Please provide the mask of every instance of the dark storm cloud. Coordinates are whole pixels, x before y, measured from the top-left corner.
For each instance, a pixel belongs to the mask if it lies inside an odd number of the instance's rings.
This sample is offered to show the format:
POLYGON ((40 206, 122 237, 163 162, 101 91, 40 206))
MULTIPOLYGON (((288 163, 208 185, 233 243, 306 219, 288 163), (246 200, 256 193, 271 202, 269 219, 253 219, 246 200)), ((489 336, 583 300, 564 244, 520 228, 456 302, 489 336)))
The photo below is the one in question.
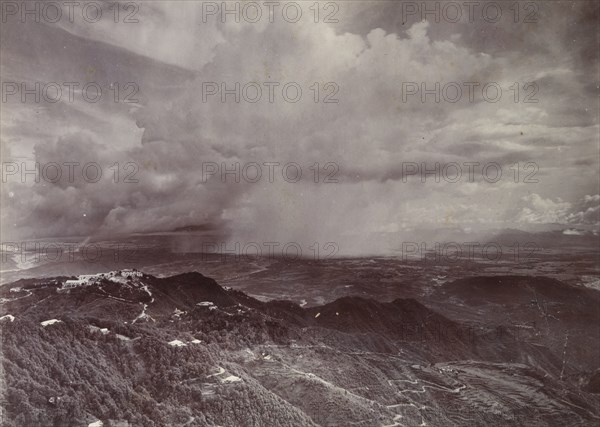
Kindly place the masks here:
POLYGON ((3 194, 3 221, 15 234, 54 235, 168 230, 189 225, 228 224, 237 238, 286 241, 345 238, 349 245, 360 246, 361 237, 373 232, 400 231, 420 223, 437 224, 451 218, 465 224, 537 223, 546 219, 570 222, 590 218, 579 204, 598 193, 592 176, 599 171, 597 161, 582 170, 582 162, 595 156, 598 130, 597 82, 592 81, 598 60, 590 48, 597 40, 598 7, 582 2, 540 3, 539 23, 515 23, 506 16, 501 22, 437 23, 399 17, 398 3, 340 3, 340 24, 316 24, 309 19, 297 23, 223 24, 214 20, 201 25, 199 4, 188 2, 174 4, 151 2, 140 9, 140 23, 128 27, 114 22, 2 25, 2 80, 49 81, 96 81, 105 88, 112 83, 134 82, 139 88, 135 102, 61 102, 51 105, 22 103, 13 98, 3 106, 2 123, 3 156, 46 162, 68 157, 80 162, 117 163, 133 162, 139 166, 139 184, 113 185, 108 175, 99 183, 71 185, 8 183, 3 194), (440 184, 436 186, 402 182, 401 162, 470 162, 496 162, 505 167, 530 161, 539 164, 539 183, 526 185, 521 182, 440 184), (273 162, 301 164, 307 175, 313 163, 334 162, 339 168, 337 185, 317 185, 308 178, 294 184, 282 180, 256 183, 201 179, 204 162, 234 164, 273 162), (297 82, 306 92, 301 102, 222 103, 217 96, 203 101, 203 82, 246 82, 297 82), (418 96, 403 101, 402 82, 448 83, 495 82, 506 90, 500 102, 490 103, 478 97, 474 102, 421 102, 418 96), (339 87, 338 104, 313 103, 309 86, 315 82, 334 82, 339 87), (509 88, 514 82, 538 84, 537 103, 514 102, 509 88))

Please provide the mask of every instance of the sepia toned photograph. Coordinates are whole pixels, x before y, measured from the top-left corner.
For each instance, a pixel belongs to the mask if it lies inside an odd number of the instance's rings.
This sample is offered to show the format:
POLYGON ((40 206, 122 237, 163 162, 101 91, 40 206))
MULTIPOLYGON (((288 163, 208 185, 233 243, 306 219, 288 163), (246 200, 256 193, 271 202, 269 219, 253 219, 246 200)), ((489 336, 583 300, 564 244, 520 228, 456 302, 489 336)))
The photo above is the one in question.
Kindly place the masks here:
POLYGON ((518 1, 288 0, 0 0, 0 427, 600 427, 600 3, 595 0, 518 1))

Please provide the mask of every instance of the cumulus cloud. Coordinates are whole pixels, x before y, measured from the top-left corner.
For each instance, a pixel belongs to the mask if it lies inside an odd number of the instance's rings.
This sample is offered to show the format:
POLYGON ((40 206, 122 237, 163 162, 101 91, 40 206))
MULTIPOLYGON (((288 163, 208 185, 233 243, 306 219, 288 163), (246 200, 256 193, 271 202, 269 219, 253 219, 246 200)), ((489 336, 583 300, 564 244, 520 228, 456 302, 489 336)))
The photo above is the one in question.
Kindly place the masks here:
POLYGON ((594 108, 595 99, 580 76, 585 66, 565 42, 569 26, 562 26, 546 41, 547 26, 535 26, 535 44, 547 48, 527 52, 523 46, 534 41, 517 41, 511 49, 509 32, 483 46, 474 41, 473 27, 420 21, 396 27, 381 15, 366 27, 362 18, 372 11, 372 5, 350 5, 343 24, 314 23, 310 18, 294 24, 279 20, 257 24, 210 21, 202 24, 200 2, 182 2, 176 7, 160 3, 144 4, 137 24, 129 27, 106 20, 94 26, 79 23, 30 27, 23 41, 2 29, 13 62, 5 69, 10 76, 27 75, 29 80, 85 79, 87 70, 95 70, 94 78, 107 85, 112 81, 135 81, 140 89, 134 104, 106 100, 94 105, 83 102, 31 106, 12 101, 2 116, 2 142, 10 147, 10 156, 40 162, 62 161, 97 162, 105 167, 132 162, 138 167, 138 183, 113 183, 110 169, 97 183, 9 183, 3 193, 3 228, 22 236, 104 234, 173 229, 181 226, 205 224, 228 230, 232 239, 292 241, 343 240, 348 247, 361 247, 367 235, 384 232, 399 233, 417 226, 532 224, 545 223, 598 224, 598 203, 595 184, 599 164, 593 161, 582 169, 597 149, 598 117, 592 113, 564 113, 576 101, 582 110, 594 108), (506 90, 498 103, 485 102, 480 93, 472 103, 465 94, 459 102, 422 102, 419 95, 404 100, 402 82, 424 82, 429 86, 469 82, 497 82, 506 90), (502 170, 501 180, 490 184, 479 171, 472 181, 465 177, 455 183, 406 175, 401 166, 406 162, 429 165, 472 162, 497 164, 502 170), (279 162, 274 182, 268 182, 266 166, 260 182, 221 180, 218 173, 207 180, 201 174, 207 161, 219 165, 279 162), (263 89, 259 102, 222 102, 219 95, 205 97, 206 82, 232 86, 255 82, 263 89), (540 88, 538 103, 515 103, 510 84, 534 81, 540 88), (281 166, 292 161, 302 167, 303 178, 294 184, 282 178, 281 166), (319 163, 321 182, 328 162, 335 163, 337 183, 314 182, 314 164, 319 163), (291 81, 302 87, 302 98, 296 103, 283 101, 282 87, 291 81), (23 44, 42 43, 68 46, 67 51, 28 51, 23 44), (274 103, 268 102, 266 82, 276 82, 274 103), (321 102, 333 88, 338 103, 321 102), (319 102, 315 103, 314 83, 319 89, 319 102), (32 129, 33 116, 43 125, 32 129))
POLYGON ((572 207, 571 203, 563 201, 559 198, 555 200, 543 198, 537 194, 531 194, 522 198, 521 201, 524 205, 518 214, 516 221, 522 223, 560 223, 565 221, 566 216, 572 207))
POLYGON ((600 224, 600 195, 597 194, 593 196, 587 195, 576 203, 573 207, 572 211, 567 215, 567 221, 572 224, 587 224, 596 225, 600 224))
POLYGON ((558 198, 553 200, 550 198, 545 199, 537 194, 531 194, 522 198, 515 220, 519 223, 529 223, 533 224, 548 223, 553 223, 575 225, 594 225, 596 226, 600 224, 600 195, 586 195, 575 203, 566 202, 558 198))

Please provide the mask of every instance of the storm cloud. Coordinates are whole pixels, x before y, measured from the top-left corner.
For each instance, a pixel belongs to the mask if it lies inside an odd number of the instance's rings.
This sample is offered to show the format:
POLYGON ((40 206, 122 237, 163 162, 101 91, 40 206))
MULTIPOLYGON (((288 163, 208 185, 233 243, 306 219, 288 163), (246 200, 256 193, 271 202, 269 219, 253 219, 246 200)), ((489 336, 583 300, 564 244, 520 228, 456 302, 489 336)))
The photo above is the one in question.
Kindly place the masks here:
POLYGON ((141 3, 137 23, 127 24, 106 19, 94 24, 79 20, 58 23, 10 22, 2 26, 2 82, 97 82, 106 92, 99 102, 90 103, 77 94, 72 102, 64 96, 57 102, 23 102, 15 95, 2 104, 2 164, 98 163, 104 174, 96 183, 76 177, 73 182, 24 179, 18 174, 7 176, 2 188, 2 235, 20 238, 160 231, 203 224, 226 229, 233 240, 270 241, 344 241, 351 253, 374 233, 397 233, 416 227, 488 225, 492 228, 544 223, 598 226, 598 119, 597 42, 598 6, 587 2, 540 2, 537 23, 514 22, 507 14, 499 24, 479 19, 454 23, 404 14, 396 2, 339 2, 338 23, 315 22, 308 12, 295 24, 279 19, 238 23, 203 14, 202 2, 141 3), (295 182, 283 167, 292 164, 300 166, 303 176, 295 182), (222 84, 230 90, 240 83, 240 102, 230 93, 222 103, 222 84), (448 91, 422 98, 421 90, 435 88, 436 82, 448 91), (223 166, 249 173, 236 180, 235 173, 221 177, 223 166), (135 182, 123 182, 129 164, 135 165, 135 182), (134 83, 134 95, 125 100, 126 83, 134 83), (296 102, 288 100, 299 86, 303 96, 296 102), (439 168, 440 179, 422 172, 439 168), (261 166, 261 177, 254 183, 255 165, 261 166), (502 88, 502 96, 496 101, 494 87, 502 88), (115 83, 120 86, 120 98, 115 102, 115 83), (484 94, 484 85, 496 84, 484 94))

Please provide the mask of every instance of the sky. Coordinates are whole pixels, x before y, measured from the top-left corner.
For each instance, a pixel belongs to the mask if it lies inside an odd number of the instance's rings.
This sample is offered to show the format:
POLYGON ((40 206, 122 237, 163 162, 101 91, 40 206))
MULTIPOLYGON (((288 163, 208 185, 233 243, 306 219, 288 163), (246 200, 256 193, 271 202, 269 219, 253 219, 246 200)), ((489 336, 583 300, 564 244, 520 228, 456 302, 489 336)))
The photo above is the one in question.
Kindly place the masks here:
POLYGON ((468 231, 513 228, 531 232, 549 225, 598 230, 599 224, 599 121, 598 2, 520 2, 517 15, 512 2, 480 3, 470 15, 466 6, 441 10, 443 3, 364 1, 319 3, 317 20, 313 2, 298 2, 270 13, 264 2, 229 2, 230 8, 240 7, 240 23, 231 15, 220 15, 221 2, 149 1, 126 4, 105 3, 100 20, 93 22, 98 2, 86 10, 87 21, 78 7, 69 20, 66 8, 57 23, 50 9, 36 22, 4 8, 0 33, 2 90, 0 133, 2 164, 2 240, 63 236, 96 236, 173 230, 180 227, 197 226, 222 232, 232 241, 326 242, 343 240, 348 252, 360 252, 379 232, 414 238, 415 231, 454 228, 468 231), (240 103, 231 94, 221 98, 222 83, 230 90, 240 83, 240 103), (20 92, 40 82, 41 101, 20 92), (35 174, 24 174, 37 163, 46 170, 35 183, 35 174), (221 176, 220 172, 237 164, 244 174, 221 176), (88 162, 99 166, 102 176, 95 179, 97 168, 81 170, 88 162), (421 9, 423 3, 428 11, 440 7, 440 18, 421 9), (423 96, 422 90, 435 89, 438 82, 440 91, 423 96), (95 88, 99 86, 103 96, 94 103, 95 88), (69 180, 67 163, 73 164, 73 177, 69 180), (261 19, 255 19, 255 4, 261 9, 261 19), (62 176, 56 178, 55 164, 60 165, 62 176), (293 23, 298 7, 303 15, 293 23), (255 180, 258 163, 263 174, 255 180))

